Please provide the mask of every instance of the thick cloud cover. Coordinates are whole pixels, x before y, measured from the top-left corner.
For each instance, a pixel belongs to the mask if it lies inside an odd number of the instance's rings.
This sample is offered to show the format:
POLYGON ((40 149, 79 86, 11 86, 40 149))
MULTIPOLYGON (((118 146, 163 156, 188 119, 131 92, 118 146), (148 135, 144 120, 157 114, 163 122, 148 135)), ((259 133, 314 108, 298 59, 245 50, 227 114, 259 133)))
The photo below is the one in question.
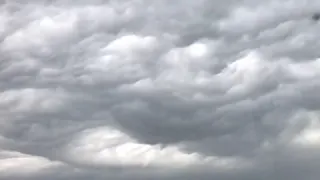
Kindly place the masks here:
POLYGON ((195 1, 177 0, 46 0, 8 0, 1 1, 0 10, 0 118, 0 179, 7 180, 31 179, 62 180, 100 180, 104 179, 117 180, 175 180, 179 179, 228 180, 265 180, 269 179, 296 180, 318 180, 320 176, 320 94, 319 23, 309 20, 313 12, 320 11, 320 0, 267 0, 263 1, 249 0, 236 1, 200 0, 195 1))

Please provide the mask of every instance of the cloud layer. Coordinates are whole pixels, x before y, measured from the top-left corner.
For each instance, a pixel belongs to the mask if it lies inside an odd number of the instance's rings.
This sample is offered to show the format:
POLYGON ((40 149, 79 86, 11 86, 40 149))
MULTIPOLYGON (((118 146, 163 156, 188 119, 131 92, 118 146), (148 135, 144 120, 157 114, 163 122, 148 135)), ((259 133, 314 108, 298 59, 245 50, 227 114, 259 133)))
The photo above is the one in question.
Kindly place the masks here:
POLYGON ((197 1, 141 0, 81 0, 76 2, 67 0, 44 1, 40 0, 22 1, 2 1, 0 7, 0 118, 0 180, 35 179, 62 180, 73 179, 147 180, 200 179, 236 180, 299 179, 317 180, 320 176, 318 169, 320 160, 320 97, 318 93, 320 86, 319 34, 319 24, 310 20, 311 14, 320 8, 320 3, 315 0, 270 0, 261 2, 250 0, 235 1, 231 0, 223 1, 201 0, 197 1))

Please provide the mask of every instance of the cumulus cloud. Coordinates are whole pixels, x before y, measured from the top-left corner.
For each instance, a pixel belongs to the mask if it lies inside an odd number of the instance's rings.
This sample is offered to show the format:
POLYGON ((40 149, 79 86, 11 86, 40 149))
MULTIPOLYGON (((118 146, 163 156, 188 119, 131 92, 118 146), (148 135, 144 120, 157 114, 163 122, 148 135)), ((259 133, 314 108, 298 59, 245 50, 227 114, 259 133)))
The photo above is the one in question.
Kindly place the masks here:
POLYGON ((319 23, 310 20, 311 14, 320 8, 319 1, 277 0, 260 1, 244 0, 211 1, 207 0, 194 1, 118 0, 83 0, 79 1, 59 0, 44 1, 40 0, 24 1, 1 1, 0 10, 0 118, 0 179, 47 179, 51 180, 78 179, 110 179, 114 180, 149 179, 161 180, 184 179, 305 179, 314 180, 320 177, 318 169, 320 160, 320 99, 318 92, 320 85, 318 70, 320 66, 318 37, 319 23))

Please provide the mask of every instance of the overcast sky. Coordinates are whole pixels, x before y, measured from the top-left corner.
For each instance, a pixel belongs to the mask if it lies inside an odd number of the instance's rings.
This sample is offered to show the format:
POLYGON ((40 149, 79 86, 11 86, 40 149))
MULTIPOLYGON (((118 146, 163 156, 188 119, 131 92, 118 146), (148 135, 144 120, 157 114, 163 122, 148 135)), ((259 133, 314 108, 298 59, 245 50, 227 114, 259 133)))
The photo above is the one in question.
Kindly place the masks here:
POLYGON ((0 0, 0 180, 272 180, 318 180, 320 176, 320 22, 311 21, 312 12, 320 11, 319 0, 99 0, 0 0))

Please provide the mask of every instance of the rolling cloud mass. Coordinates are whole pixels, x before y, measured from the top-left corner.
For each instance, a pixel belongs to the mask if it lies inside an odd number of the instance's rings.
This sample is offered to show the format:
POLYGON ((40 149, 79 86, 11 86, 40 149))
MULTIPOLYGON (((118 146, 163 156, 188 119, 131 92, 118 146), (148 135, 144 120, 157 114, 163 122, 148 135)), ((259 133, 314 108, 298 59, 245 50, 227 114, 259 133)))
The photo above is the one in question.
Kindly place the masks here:
POLYGON ((320 62, 320 23, 311 19, 312 15, 320 10, 320 0, 267 0, 263 1, 249 0, 199 0, 195 1, 181 0, 30 0, 1 0, 0 8, 0 180, 188 180, 267 180, 271 179, 292 180, 318 180, 320 176, 320 62))

